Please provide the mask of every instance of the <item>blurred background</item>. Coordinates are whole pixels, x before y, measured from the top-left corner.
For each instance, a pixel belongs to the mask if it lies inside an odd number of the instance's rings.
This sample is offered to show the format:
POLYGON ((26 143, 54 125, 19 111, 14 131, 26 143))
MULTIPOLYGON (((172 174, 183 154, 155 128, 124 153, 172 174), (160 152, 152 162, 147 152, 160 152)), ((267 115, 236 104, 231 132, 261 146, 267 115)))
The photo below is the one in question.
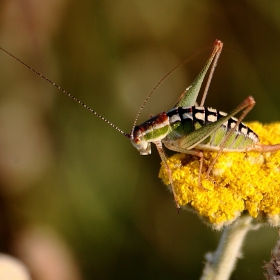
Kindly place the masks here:
MULTIPOLYGON (((171 195, 158 178, 160 160, 155 148, 150 156, 140 156, 127 139, 45 81, 2 52, 0 52, 0 252, 14 256, 25 263, 35 280, 124 279, 198 279, 202 272, 205 253, 216 248, 221 233, 213 231, 191 212, 183 211, 178 215, 171 195)), ((130 131, 137 111, 148 93, 167 72, 186 58, 192 57, 189 62, 169 76, 157 90, 145 108, 138 123, 148 119, 149 115, 170 109, 183 91, 194 79, 208 58, 215 39, 224 41, 224 48, 207 97, 206 105, 228 112, 250 95, 254 96, 257 103, 246 119, 271 122, 280 120, 279 70, 280 60, 280 1, 241 1, 205 0, 141 1, 51 0, 47 1, 29 0, 2 0, 0 4, 0 46, 4 48, 58 84, 126 132, 130 131)), ((231 279, 261 279, 263 261, 270 259, 270 252, 277 239, 277 229, 263 228, 248 234, 244 247, 244 257, 238 263, 231 279)))

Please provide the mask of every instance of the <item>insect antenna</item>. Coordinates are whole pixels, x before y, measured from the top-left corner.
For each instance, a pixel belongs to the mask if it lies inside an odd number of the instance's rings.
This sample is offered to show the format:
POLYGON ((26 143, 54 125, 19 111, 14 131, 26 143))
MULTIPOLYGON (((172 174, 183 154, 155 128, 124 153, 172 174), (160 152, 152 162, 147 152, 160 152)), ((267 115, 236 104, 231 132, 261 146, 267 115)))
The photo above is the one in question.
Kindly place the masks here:
POLYGON ((196 51, 186 59, 181 62, 174 67, 168 72, 164 75, 154 87, 151 91, 147 96, 142 104, 139 109, 137 113, 131 130, 130 137, 131 138, 132 138, 132 134, 138 120, 141 113, 148 101, 151 97, 156 89, 162 84, 165 79, 171 75, 174 71, 182 66, 202 52, 206 49, 209 49, 207 48, 203 49, 200 49, 196 51))
POLYGON ((33 72, 51 84, 61 91, 69 97, 85 108, 93 114, 99 118, 112 127, 125 136, 125 137, 130 138, 130 134, 126 133, 120 129, 115 125, 99 114, 84 103, 71 94, 61 87, 55 83, 53 82, 48 78, 40 73, 36 70, 31 67, 21 60, 1 47, 0 48, 0 49, 11 57, 19 62, 33 72))

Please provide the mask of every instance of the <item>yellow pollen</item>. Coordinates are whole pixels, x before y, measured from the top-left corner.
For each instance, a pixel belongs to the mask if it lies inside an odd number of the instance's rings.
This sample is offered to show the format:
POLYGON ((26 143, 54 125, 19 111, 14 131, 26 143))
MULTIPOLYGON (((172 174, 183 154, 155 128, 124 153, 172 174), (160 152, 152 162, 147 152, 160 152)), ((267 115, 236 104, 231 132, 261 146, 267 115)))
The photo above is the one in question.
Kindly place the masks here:
MULTIPOLYGON (((232 222, 246 210, 253 218, 260 218, 264 221, 268 222, 273 221, 280 221, 280 151, 264 153, 254 152, 236 152, 222 153, 219 157, 211 173, 209 178, 205 179, 205 173, 209 165, 215 157, 216 153, 212 152, 203 152, 204 157, 202 177, 202 186, 198 186, 199 161, 198 158, 185 154, 176 154, 167 160, 169 166, 172 172, 172 177, 177 197, 180 205, 194 210, 206 221, 214 228, 219 229, 232 222)), ((260 143, 268 145, 280 143, 280 123, 275 123, 267 125, 263 125, 257 122, 247 124, 260 137, 260 143)), ((167 186, 169 184, 167 171, 166 173, 163 163, 159 175, 159 176, 167 186)), ((272 226, 279 226, 279 224, 274 222, 272 226)))

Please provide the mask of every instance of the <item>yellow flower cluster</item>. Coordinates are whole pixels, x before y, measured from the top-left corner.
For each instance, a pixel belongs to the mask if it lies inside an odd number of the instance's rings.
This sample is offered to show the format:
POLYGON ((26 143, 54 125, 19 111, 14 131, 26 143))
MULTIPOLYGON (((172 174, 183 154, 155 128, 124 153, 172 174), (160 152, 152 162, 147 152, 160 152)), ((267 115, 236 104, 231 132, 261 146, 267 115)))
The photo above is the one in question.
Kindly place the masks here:
MULTIPOLYGON (((280 222, 280 151, 272 153, 244 152, 221 153, 208 179, 204 179, 204 174, 201 175, 202 182, 202 186, 198 186, 199 161, 198 158, 185 154, 176 154, 168 159, 168 164, 172 172, 172 176, 177 197, 180 205, 194 210, 205 220, 211 223, 213 228, 218 229, 233 222, 244 211, 248 211, 249 215, 255 218, 264 219, 274 226, 279 226, 280 222)), ((261 143, 267 145, 280 143, 280 123, 265 125, 255 122, 247 125, 258 134, 261 143)), ((203 152, 204 156, 203 169, 204 173, 217 153, 213 152, 203 152)), ((169 183, 168 176, 163 164, 159 176, 167 186, 169 183)))

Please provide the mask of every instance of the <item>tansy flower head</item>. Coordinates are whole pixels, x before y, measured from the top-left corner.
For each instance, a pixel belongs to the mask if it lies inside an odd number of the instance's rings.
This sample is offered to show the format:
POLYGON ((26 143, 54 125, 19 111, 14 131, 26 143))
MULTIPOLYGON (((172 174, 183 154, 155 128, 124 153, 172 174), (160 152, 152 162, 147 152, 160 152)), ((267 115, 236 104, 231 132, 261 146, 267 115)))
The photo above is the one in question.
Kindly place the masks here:
MULTIPOLYGON (((202 186, 198 185, 199 162, 198 158, 185 154, 176 154, 168 159, 167 162, 171 170, 176 194, 179 204, 195 211, 205 220, 211 224, 213 228, 218 229, 233 222, 239 216, 246 210, 253 217, 269 223, 273 226, 280 226, 280 151, 272 153, 244 152, 238 152, 222 153, 219 157, 208 179, 204 179, 204 174, 201 175, 202 182, 202 186)), ((267 145, 280 143, 280 123, 265 125, 255 122, 247 125, 258 134, 261 143, 267 145)), ((203 152, 204 157, 203 166, 203 173, 206 171, 209 165, 215 157, 216 153, 212 152, 203 152)), ((163 164, 162 165, 159 176, 165 184, 169 185, 168 176, 163 164)))

